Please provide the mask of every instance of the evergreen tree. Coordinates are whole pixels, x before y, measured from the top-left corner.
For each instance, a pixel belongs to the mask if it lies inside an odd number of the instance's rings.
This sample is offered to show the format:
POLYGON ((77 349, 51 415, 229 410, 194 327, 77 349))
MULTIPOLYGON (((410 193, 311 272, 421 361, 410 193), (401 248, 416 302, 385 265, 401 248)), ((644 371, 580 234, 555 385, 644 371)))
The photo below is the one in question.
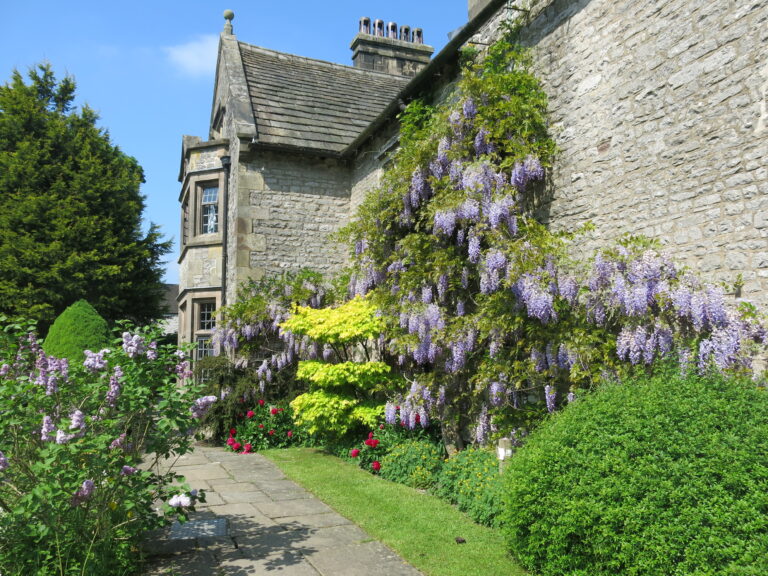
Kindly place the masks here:
POLYGON ((29 317, 39 321, 44 332, 58 314, 75 301, 85 297, 109 321, 123 318, 141 322, 160 316, 162 299, 161 257, 170 251, 170 242, 164 242, 154 223, 145 235, 141 228, 144 199, 140 192, 143 172, 137 161, 112 144, 108 132, 96 126, 98 115, 86 105, 78 111, 73 107, 76 82, 69 76, 58 82, 48 64, 30 70, 28 85, 18 71, 14 71, 10 82, 0 87, 0 313, 29 317))

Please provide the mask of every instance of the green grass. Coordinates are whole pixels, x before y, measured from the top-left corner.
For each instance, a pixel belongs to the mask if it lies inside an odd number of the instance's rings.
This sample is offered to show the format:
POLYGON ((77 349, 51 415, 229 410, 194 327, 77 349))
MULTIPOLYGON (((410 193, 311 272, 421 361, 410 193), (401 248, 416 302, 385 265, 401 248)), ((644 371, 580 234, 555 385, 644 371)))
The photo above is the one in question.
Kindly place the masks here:
POLYGON ((500 531, 477 525, 451 505, 427 493, 390 482, 372 475, 349 463, 315 449, 296 448, 283 450, 270 450, 262 453, 272 461, 289 477, 402 556, 408 562, 428 576, 522 576, 526 574, 505 551, 505 545, 500 531), (456 544, 457 536, 466 539, 466 544, 456 544))

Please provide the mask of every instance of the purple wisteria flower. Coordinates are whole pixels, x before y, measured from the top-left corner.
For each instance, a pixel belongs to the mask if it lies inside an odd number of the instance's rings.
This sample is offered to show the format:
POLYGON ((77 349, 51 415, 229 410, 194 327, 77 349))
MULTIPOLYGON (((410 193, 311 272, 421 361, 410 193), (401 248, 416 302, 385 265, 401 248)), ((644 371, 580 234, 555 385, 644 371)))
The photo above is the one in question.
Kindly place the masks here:
POLYGON ((463 103, 462 108, 463 116, 468 120, 472 120, 476 117, 477 113, 477 107, 473 99, 471 97, 466 99, 463 103))
POLYGON ((536 278, 529 274, 526 274, 519 279, 513 290, 525 306, 529 317, 538 319, 544 324, 557 321, 558 317, 554 307, 554 303, 552 294, 542 288, 536 278))
POLYGON ((474 140, 474 149, 477 157, 493 153, 495 150, 493 143, 489 139, 490 133, 485 128, 481 128, 477 133, 474 140))
POLYGON ((506 399, 507 391, 503 383, 495 381, 490 384, 489 389, 489 399, 492 406, 500 406, 504 403, 506 399))
POLYGON ((537 372, 545 372, 548 368, 548 364, 546 356, 543 352, 536 348, 532 348, 530 357, 533 363, 534 363, 534 367, 537 372))
POLYGON ((439 211, 435 213, 434 220, 433 231, 449 238, 453 233, 456 227, 456 219, 457 217, 456 212, 450 210, 446 211, 439 211))
POLYGON ((555 411, 556 405, 555 406, 557 392, 556 392, 555 388, 547 384, 544 389, 547 409, 549 413, 553 413, 555 411))
POLYGON ((204 417, 210 408, 218 399, 215 395, 209 395, 203 397, 197 398, 194 403, 191 407, 190 410, 194 418, 199 419, 204 417))
POLYGON ((475 264, 479 261, 480 257, 480 239, 477 235, 471 234, 469 239, 468 246, 468 257, 469 261, 475 264))
POLYGON ((0 453, 0 472, 5 470, 9 468, 10 464, 7 458, 1 450, 0 453))
POLYGON ((490 204, 487 216, 490 225, 493 229, 497 229, 502 223, 506 222, 508 228, 513 220, 515 223, 515 231, 516 229, 516 218, 514 215, 513 211, 516 205, 514 199, 510 196, 505 196, 496 200, 495 200, 490 204))
POLYGON ((490 417, 489 417, 487 405, 483 404, 478 419, 478 423, 475 430, 475 439, 478 444, 484 445, 487 441, 490 430, 490 417))
POLYGON ((447 274, 443 274, 438 277, 437 287, 438 299, 440 302, 444 302, 448 292, 449 288, 449 283, 447 274))
POLYGON ((393 425, 397 424, 397 412, 396 405, 391 402, 387 402, 385 406, 385 420, 386 424, 393 425))
POLYGON ((89 350, 84 350, 85 359, 83 365, 92 372, 97 372, 104 369, 108 364, 104 356, 111 351, 108 349, 103 349, 96 353, 89 350))

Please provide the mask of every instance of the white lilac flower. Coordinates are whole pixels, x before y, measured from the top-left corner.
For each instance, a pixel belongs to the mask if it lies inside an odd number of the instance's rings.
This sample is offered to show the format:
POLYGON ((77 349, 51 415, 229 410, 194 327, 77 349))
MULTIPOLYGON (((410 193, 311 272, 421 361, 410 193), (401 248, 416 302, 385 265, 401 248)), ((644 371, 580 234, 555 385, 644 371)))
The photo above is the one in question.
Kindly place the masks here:
POLYGON ((168 499, 168 505, 175 508, 183 507, 187 507, 191 505, 191 499, 188 495, 184 494, 177 494, 168 499))
POLYGON ((130 358, 135 358, 141 355, 145 352, 145 348, 143 339, 140 334, 131 335, 129 332, 124 332, 122 336, 123 340, 123 349, 130 358))

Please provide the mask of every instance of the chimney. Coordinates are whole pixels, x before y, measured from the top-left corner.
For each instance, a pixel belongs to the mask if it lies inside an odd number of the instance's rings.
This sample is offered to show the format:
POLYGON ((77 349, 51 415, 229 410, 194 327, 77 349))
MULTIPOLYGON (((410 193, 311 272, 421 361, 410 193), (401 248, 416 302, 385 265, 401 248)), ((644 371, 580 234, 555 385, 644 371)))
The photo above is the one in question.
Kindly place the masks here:
POLYGON ((359 68, 410 77, 414 76, 429 63, 431 56, 434 51, 432 47, 424 44, 423 32, 421 28, 416 28, 412 30, 410 26, 401 26, 398 30, 398 25, 394 22, 390 22, 385 25, 383 20, 377 19, 372 22, 370 18, 364 17, 359 20, 359 32, 351 43, 353 65, 359 68))

